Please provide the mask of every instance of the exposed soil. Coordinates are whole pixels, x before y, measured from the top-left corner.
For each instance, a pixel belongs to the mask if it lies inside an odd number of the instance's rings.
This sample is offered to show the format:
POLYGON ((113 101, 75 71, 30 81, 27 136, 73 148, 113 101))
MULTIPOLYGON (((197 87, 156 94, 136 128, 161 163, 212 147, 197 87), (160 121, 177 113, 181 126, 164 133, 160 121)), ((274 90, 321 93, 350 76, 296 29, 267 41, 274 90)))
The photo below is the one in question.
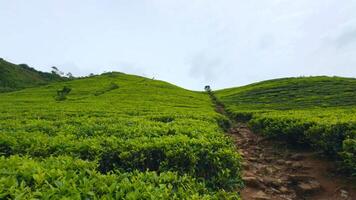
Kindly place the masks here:
MULTIPOLYGON (((246 186, 241 192, 242 198, 248 200, 262 200, 266 199, 277 200, 341 200, 356 200, 356 181, 337 174, 336 169, 332 161, 322 160, 320 156, 310 150, 293 149, 287 148, 285 144, 281 142, 268 140, 254 133, 244 124, 238 123, 231 127, 228 134, 232 137, 236 144, 236 148, 240 152, 244 159, 243 166, 243 178, 246 186)), ((223 113, 223 108, 218 105, 217 110, 223 113)))

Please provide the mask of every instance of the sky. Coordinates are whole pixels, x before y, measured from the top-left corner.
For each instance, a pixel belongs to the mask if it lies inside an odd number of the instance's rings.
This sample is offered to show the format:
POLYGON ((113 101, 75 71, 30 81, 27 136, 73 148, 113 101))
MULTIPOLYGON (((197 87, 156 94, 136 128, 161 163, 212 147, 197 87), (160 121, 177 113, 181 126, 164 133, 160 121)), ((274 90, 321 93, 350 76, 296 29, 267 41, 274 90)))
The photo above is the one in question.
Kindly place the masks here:
POLYGON ((283 77, 320 75, 356 77, 356 0, 191 0, 40 0, 0 0, 0 57, 17 64, 24 63, 39 70, 50 71, 52 65, 65 72, 70 72, 76 76, 84 76, 92 73, 96 74, 109 71, 119 71, 167 81, 191 90, 202 90, 206 84, 214 89, 218 89, 249 84, 258 81, 283 77))

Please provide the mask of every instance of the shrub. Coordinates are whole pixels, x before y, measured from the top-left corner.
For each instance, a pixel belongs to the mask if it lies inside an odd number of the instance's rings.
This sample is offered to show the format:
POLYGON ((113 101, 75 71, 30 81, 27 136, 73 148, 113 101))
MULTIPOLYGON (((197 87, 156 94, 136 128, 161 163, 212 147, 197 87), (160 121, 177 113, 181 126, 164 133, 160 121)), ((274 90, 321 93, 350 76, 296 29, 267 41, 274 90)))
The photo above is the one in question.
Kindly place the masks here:
POLYGON ((66 86, 64 86, 62 90, 57 90, 57 96, 54 98, 58 101, 61 101, 66 100, 67 97, 66 96, 71 92, 71 88, 70 88, 66 86))
POLYGON ((102 89, 95 92, 94 95, 97 96, 101 95, 112 90, 118 89, 119 87, 116 83, 112 82, 107 87, 102 89))
POLYGON ((341 157, 344 164, 344 170, 349 172, 354 176, 356 176, 356 139, 346 139, 343 143, 342 147, 342 151, 340 154, 341 157))
POLYGON ((101 174, 95 171, 95 163, 74 159, 70 157, 62 156, 57 158, 53 157, 40 161, 25 157, 13 156, 9 158, 0 157, 1 178, 0 183, 0 199, 63 199, 61 198, 73 199, 165 199, 239 199, 236 194, 226 192, 222 190, 214 192, 208 191, 203 183, 199 183, 193 178, 186 175, 180 176, 176 173, 172 172, 166 172, 158 174, 155 172, 142 172, 134 171, 130 173, 117 173, 101 174))

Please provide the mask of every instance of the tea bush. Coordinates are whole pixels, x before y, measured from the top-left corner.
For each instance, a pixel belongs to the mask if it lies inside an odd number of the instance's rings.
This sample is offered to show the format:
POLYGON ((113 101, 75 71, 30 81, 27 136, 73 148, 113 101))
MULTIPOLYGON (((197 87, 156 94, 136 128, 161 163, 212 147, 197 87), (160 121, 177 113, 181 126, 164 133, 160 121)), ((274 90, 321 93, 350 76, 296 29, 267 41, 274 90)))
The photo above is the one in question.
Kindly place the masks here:
POLYGON ((225 135, 219 125, 228 119, 214 111, 214 107, 207 94, 189 91, 164 82, 118 73, 109 73, 104 75, 68 81, 64 83, 55 83, 45 86, 8 93, 0 94, 0 155, 2 160, 0 166, 0 198, 62 198, 118 199, 238 199, 238 194, 231 191, 242 186, 240 174, 240 156, 234 149, 232 141, 225 135), (53 97, 57 90, 65 87, 72 88, 65 101, 56 101, 53 97), (42 180, 37 185, 36 180, 42 180), (98 95, 98 91, 105 91, 98 95), (33 166, 26 168, 27 164, 33 166), (42 173, 37 172, 38 167, 42 173), (20 163, 25 163, 22 167, 20 163))
POLYGON ((0 199, 60 199, 64 198, 71 199, 167 199, 218 199, 222 197, 226 199, 239 199, 234 194, 222 191, 214 193, 206 189, 203 183, 199 183, 193 178, 186 175, 181 176, 174 172, 165 172, 158 174, 155 172, 142 172, 134 171, 131 173, 114 173, 102 174, 96 171, 96 163, 65 156, 51 157, 41 160, 34 159, 27 157, 20 157, 16 155, 8 158, 0 157, 0 199))

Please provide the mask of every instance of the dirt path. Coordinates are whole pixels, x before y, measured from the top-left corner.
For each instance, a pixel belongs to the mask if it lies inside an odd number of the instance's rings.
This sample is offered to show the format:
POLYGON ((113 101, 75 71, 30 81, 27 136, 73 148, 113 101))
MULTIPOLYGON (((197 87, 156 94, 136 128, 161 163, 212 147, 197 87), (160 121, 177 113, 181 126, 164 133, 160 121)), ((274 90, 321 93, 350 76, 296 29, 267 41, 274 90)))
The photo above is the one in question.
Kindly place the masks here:
POLYGON ((243 169, 244 167, 243 176, 246 186, 241 192, 242 198, 248 200, 263 200, 267 199, 276 200, 333 200, 356 200, 356 183, 346 178, 336 176, 333 172, 335 168, 330 161, 324 161, 317 157, 315 153, 308 151, 296 150, 292 150, 279 142, 267 140, 255 134, 244 124, 236 124, 230 129, 228 134, 232 137, 236 144, 237 150, 244 156, 243 169))

